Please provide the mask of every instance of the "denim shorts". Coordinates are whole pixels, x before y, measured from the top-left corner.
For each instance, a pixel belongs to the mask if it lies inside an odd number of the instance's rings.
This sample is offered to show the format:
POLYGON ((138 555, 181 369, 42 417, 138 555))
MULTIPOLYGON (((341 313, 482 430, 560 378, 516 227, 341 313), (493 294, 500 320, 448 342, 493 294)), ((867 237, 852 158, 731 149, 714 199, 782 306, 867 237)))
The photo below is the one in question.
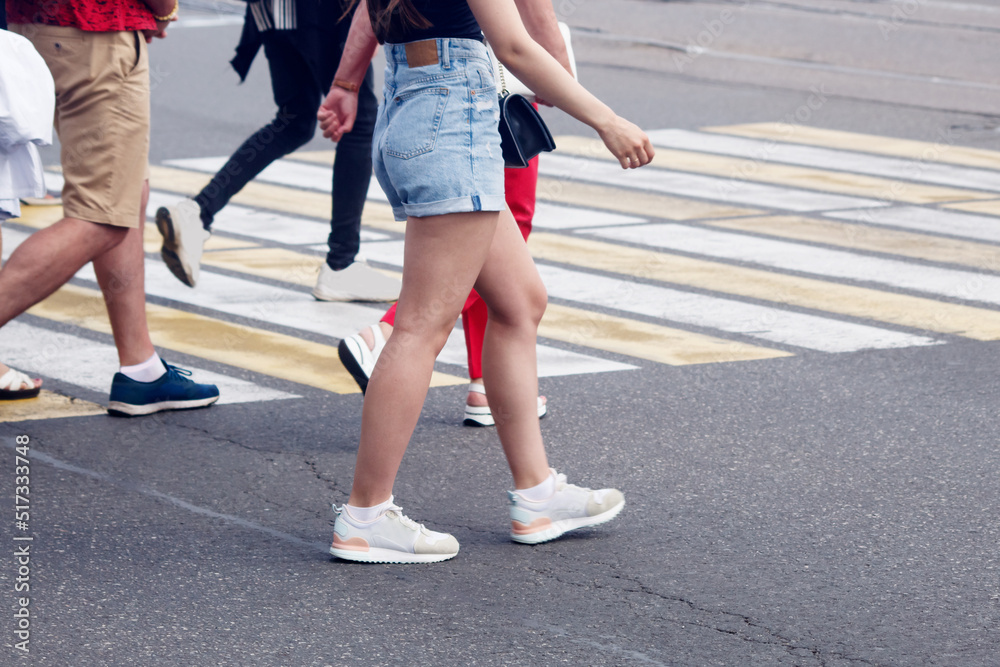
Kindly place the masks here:
POLYGON ((405 44, 385 44, 386 60, 385 83, 375 128, 372 148, 374 172, 392 207, 396 220, 460 212, 499 211, 505 209, 503 161, 498 130, 499 113, 497 91, 490 59, 484 43, 471 39, 440 38, 436 40, 438 58, 436 64, 408 67, 405 44))

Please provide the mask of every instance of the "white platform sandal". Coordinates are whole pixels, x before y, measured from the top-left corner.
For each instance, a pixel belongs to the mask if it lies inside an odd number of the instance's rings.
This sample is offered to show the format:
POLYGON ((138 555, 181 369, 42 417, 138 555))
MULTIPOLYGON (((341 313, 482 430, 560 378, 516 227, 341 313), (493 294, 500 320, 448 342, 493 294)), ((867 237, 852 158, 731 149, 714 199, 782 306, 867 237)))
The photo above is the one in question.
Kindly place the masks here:
POLYGON ((0 400, 18 400, 37 397, 40 392, 40 386, 35 386, 35 380, 23 373, 11 368, 0 377, 0 400), (28 385, 29 389, 23 389, 23 385, 28 385))
POLYGON ((338 355, 342 363, 358 384, 364 395, 372 372, 379 356, 386 343, 385 338, 378 323, 370 326, 374 341, 374 349, 370 349, 360 333, 344 339, 338 344, 338 355))
MULTIPOLYGON (((489 406, 470 406, 466 403, 463 424, 467 426, 480 427, 487 427, 496 425, 489 406)), ((547 414, 547 406, 540 395, 537 399, 537 406, 539 420, 547 414)), ((468 391, 485 395, 486 393, 484 386, 477 383, 470 383, 468 387, 468 391)))

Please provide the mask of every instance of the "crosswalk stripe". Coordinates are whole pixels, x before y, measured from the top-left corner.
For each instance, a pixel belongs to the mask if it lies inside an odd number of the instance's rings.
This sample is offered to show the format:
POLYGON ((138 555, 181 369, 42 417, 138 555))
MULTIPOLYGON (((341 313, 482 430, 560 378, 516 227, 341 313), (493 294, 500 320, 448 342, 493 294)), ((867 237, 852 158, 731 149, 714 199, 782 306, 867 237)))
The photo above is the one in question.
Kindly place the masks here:
POLYGON ((970 213, 975 213, 987 215, 1000 218, 1000 199, 992 199, 992 200, 951 204, 946 205, 946 208, 953 209, 970 213))
POLYGON ((966 241, 863 225, 794 216, 764 216, 745 218, 707 221, 703 223, 709 226, 762 234, 789 239, 838 246, 850 249, 890 254, 936 262, 958 264, 981 270, 1000 268, 1000 247, 966 241))
POLYGON ((555 154, 546 156, 541 168, 546 176, 614 186, 628 190, 640 190, 706 199, 737 205, 797 212, 820 211, 881 206, 887 203, 876 199, 805 190, 731 178, 682 172, 648 167, 641 170, 622 170, 618 163, 602 157, 595 159, 555 154))
MULTIPOLYGON (((868 198, 876 202, 893 201, 922 204, 963 201, 993 198, 994 194, 934 185, 920 184, 865 175, 774 163, 764 161, 679 150, 657 146, 657 160, 645 171, 647 179, 652 180, 659 174, 661 179, 674 172, 661 169, 656 165, 663 164, 673 169, 696 173, 729 181, 732 188, 737 183, 762 183, 821 193, 835 193, 843 196, 868 198)), ((608 163, 620 170, 618 163, 600 141, 582 137, 558 137, 559 151, 565 155, 575 155, 608 163)), ((843 203, 822 208, 848 208, 843 203)), ((569 159, 556 154, 556 158, 569 159)))
MULTIPOLYGON (((118 355, 113 344, 100 342, 15 321, 0 329, 0 344, 6 363, 45 376, 52 377, 100 393, 109 393, 113 373, 118 369, 118 355)), ((259 385, 242 379, 185 365, 197 382, 217 385, 221 391, 218 405, 300 398, 294 394, 259 385)))
POLYGON ((737 137, 675 129, 664 129, 647 132, 655 146, 726 155, 752 160, 781 163, 896 179, 956 187, 962 192, 969 189, 1000 193, 1000 175, 996 171, 881 156, 828 148, 783 143, 758 139, 737 137))
POLYGON ((875 225, 883 225, 996 243, 1000 243, 1000 220, 991 217, 913 206, 892 207, 833 212, 822 214, 827 217, 849 220, 875 225))
POLYGON ((1000 305, 1000 276, 986 275, 965 271, 912 264, 898 260, 858 255, 842 251, 676 224, 666 223, 589 231, 593 234, 606 238, 730 260, 746 262, 791 271, 834 278, 876 283, 896 288, 959 299, 1000 305))
POLYGON ((704 131, 791 143, 804 144, 905 158, 917 161, 946 163, 985 169, 1000 170, 1000 152, 957 145, 949 142, 945 136, 939 142, 926 142, 850 132, 830 130, 786 123, 765 122, 760 123, 702 128, 704 131))
POLYGON ((529 247, 534 258, 555 262, 568 262, 577 266, 777 303, 940 333, 957 335, 979 340, 1000 340, 1000 312, 925 298, 750 268, 645 249, 610 244, 593 240, 539 232, 529 237, 529 247))
MULTIPOLYGON (((745 360, 785 356, 785 353, 745 344, 734 348, 731 341, 626 320, 567 306, 550 306, 543 318, 542 337, 574 343, 601 350, 674 365, 686 363, 703 363, 704 358, 745 360), (578 328, 585 321, 591 334, 581 341, 578 328)), ((297 253, 280 249, 249 250, 207 254, 203 263, 270 278, 294 282, 306 275, 299 268, 304 258, 297 253)), ((579 368, 587 367, 592 372, 629 369, 634 367, 604 360, 597 360, 576 354, 572 367, 565 361, 566 353, 561 353, 539 344, 538 361, 539 373, 541 377, 583 372, 579 368), (556 361, 561 362, 557 368, 552 367, 556 361)), ((401 242, 365 244, 362 249, 370 258, 381 263, 398 265, 401 261, 401 242)), ((466 366, 464 336, 459 331, 449 339, 449 345, 438 360, 458 365, 466 366)), ((380 311, 366 320, 349 316, 351 334, 364 323, 376 321, 381 315, 380 311)))
MULTIPOLYGON (((539 177, 537 185, 537 197, 539 201, 568 205, 578 210, 583 207, 601 210, 613 210, 616 214, 621 214, 677 220, 729 217, 764 213, 757 209, 641 191, 631 191, 624 198, 620 189, 592 183, 585 184, 543 176, 539 177)), ((287 156, 290 161, 300 160, 329 167, 332 163, 335 151, 300 151, 287 156)), ((533 224, 539 227, 545 226, 545 220, 540 218, 540 212, 536 210, 536 220, 533 224)), ((544 156, 539 159, 544 163, 548 156, 544 156)), ((378 187, 373 178, 374 188, 378 187)))
MULTIPOLYGON (((702 327, 707 327, 782 344, 828 352, 836 352, 935 344, 934 340, 926 337, 741 302, 729 299, 692 293, 545 265, 538 265, 539 272, 551 297, 702 327)), ((373 249, 374 257, 386 264, 402 263, 402 242, 385 242, 373 249)))
POLYGON ((8 423, 25 421, 100 415, 106 413, 106 408, 95 403, 55 393, 44 388, 36 398, 13 401, 5 401, 0 404, 0 423, 8 423))

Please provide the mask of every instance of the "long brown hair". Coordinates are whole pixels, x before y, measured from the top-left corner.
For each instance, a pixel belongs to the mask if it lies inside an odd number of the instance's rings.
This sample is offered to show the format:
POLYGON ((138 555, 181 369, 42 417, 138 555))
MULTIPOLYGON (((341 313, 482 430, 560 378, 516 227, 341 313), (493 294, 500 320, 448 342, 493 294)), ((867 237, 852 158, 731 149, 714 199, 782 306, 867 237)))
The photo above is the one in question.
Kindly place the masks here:
MULTIPOLYGON (((380 42, 384 42, 392 26, 404 26, 425 29, 432 25, 414 6, 412 0, 368 0, 367 5, 373 32, 380 42)), ((353 12, 360 0, 350 0, 344 14, 345 17, 353 12)))

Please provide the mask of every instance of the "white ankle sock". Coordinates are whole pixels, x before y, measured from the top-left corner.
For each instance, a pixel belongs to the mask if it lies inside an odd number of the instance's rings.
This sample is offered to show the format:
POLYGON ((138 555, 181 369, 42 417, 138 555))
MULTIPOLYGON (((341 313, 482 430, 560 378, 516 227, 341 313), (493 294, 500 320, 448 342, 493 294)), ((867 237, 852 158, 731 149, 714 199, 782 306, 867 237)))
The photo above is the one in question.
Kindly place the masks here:
POLYGON ((542 483, 527 489, 517 489, 516 492, 526 500, 533 502, 540 502, 548 499, 554 494, 556 482, 554 475, 550 472, 549 476, 542 483))
POLYGON ((166 373, 166 368, 155 351, 150 358, 140 364, 129 366, 121 366, 120 372, 134 381, 146 383, 152 382, 160 378, 166 373))
POLYGON ((379 518, 393 503, 393 495, 387 501, 371 507, 359 507, 345 504, 345 507, 350 517, 358 522, 369 523, 379 518))

